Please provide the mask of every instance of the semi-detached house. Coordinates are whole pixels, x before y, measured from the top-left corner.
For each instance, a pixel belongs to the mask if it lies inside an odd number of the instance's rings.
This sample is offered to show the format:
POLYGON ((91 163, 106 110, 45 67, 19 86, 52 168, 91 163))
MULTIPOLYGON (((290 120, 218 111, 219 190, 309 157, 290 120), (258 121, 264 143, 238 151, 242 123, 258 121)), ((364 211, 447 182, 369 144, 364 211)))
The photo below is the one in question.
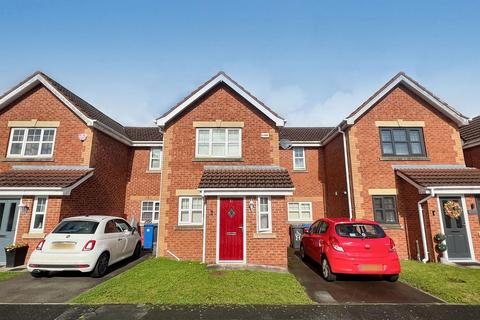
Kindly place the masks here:
POLYGON ((394 240, 401 257, 437 261, 441 256, 435 249, 434 235, 438 233, 446 234, 448 250, 442 257, 452 261, 475 261, 480 254, 479 216, 475 202, 480 191, 480 170, 466 167, 459 130, 470 121, 405 74, 398 74, 336 127, 286 127, 286 120, 221 71, 156 120, 156 127, 125 127, 41 72, 37 72, 0 97, 0 246, 12 242, 27 242, 31 249, 63 218, 74 215, 93 214, 119 215, 138 223, 141 232, 145 222, 158 225, 157 255, 216 264, 243 264, 286 268, 290 224, 313 223, 323 216, 342 216, 379 221, 394 240), (452 218, 451 207, 461 211, 460 217, 452 218))

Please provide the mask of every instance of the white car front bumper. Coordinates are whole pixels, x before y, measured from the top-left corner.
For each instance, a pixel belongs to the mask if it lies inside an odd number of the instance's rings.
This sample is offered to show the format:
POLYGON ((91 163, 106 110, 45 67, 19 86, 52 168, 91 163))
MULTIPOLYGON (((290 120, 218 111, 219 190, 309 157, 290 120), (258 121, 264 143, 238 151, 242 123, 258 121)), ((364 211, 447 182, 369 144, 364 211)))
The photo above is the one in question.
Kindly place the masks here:
POLYGON ((72 271, 91 272, 94 268, 100 254, 94 251, 90 252, 72 253, 46 253, 39 251, 34 251, 30 257, 27 265, 27 269, 30 273, 35 270, 46 271, 72 271))

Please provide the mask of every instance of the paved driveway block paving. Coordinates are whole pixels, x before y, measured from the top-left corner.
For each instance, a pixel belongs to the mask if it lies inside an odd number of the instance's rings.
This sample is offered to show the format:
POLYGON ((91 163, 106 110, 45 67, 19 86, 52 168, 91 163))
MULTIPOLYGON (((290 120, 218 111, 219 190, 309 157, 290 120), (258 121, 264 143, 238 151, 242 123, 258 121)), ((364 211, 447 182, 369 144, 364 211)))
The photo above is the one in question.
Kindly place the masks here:
POLYGON ((393 283, 384 280, 380 278, 372 277, 346 276, 338 276, 336 282, 327 282, 321 276, 320 267, 315 263, 311 261, 303 262, 293 249, 289 248, 288 265, 289 270, 305 288, 307 293, 311 299, 319 303, 341 303, 345 304, 362 303, 442 303, 442 301, 434 297, 398 281, 393 283))
POLYGON ((87 274, 83 274, 79 272, 66 272, 56 273, 51 277, 34 278, 27 272, 14 278, 0 282, 0 303, 61 303, 66 302, 77 296, 83 292, 125 271, 146 258, 145 256, 135 261, 128 259, 121 262, 110 267, 110 272, 102 278, 92 278, 87 274))

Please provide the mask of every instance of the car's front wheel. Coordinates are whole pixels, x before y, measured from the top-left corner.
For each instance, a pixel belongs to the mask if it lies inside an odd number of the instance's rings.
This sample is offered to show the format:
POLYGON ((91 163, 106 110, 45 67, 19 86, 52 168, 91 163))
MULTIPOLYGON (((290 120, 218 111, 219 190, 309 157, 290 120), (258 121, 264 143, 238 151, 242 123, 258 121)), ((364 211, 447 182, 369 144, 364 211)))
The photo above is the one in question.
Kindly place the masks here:
POLYGON ((91 274, 92 277, 97 278, 103 277, 106 273, 108 268, 109 259, 109 255, 106 251, 100 255, 100 256, 91 274))
POLYGON ((140 241, 139 244, 138 242, 132 255, 133 260, 134 259, 136 259, 140 258, 141 254, 141 250, 142 250, 140 241))
POLYGON ((321 265, 322 271, 322 275, 325 280, 331 282, 336 280, 336 275, 332 273, 330 265, 326 257, 323 257, 322 260, 321 265))
POLYGON ((397 274, 393 274, 395 275, 388 275, 384 276, 384 279, 390 282, 395 282, 399 279, 399 275, 397 274))
POLYGON ((302 243, 300 246, 300 256, 302 260, 306 260, 306 257, 304 247, 302 243))
POLYGON ((34 270, 30 273, 31 275, 31 276, 35 278, 39 278, 49 275, 49 272, 48 271, 34 270))

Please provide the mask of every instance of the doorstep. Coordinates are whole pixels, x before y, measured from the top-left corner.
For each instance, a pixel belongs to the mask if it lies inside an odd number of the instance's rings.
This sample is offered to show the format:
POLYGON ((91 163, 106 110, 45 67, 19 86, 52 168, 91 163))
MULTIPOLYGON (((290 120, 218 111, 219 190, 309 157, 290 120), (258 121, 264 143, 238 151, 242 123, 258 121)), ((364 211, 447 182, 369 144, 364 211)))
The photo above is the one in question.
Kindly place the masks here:
POLYGON ((276 266, 263 265, 249 264, 242 264, 238 263, 240 264, 209 264, 207 265, 207 269, 218 270, 242 270, 263 271, 270 272, 287 273, 289 269, 285 268, 276 266))

